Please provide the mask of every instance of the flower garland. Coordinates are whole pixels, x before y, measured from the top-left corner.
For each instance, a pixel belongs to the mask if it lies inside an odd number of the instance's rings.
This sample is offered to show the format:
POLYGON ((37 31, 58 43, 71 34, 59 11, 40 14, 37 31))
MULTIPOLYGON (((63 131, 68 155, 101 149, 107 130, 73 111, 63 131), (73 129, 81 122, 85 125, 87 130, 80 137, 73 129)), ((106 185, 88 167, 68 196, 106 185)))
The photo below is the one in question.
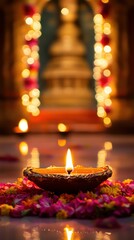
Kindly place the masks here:
POLYGON ((110 11, 110 5, 109 0, 99 0, 98 5, 98 9, 97 13, 94 17, 94 24, 95 38, 96 42, 94 46, 95 56, 93 74, 94 80, 95 78, 96 88, 96 97, 95 95, 97 102, 97 115, 103 119, 104 124, 106 127, 110 127, 112 123, 111 122, 109 115, 111 112, 112 100, 111 102, 110 95, 113 89, 110 87, 111 77, 111 71, 110 67, 112 60, 112 50, 110 44, 111 25, 108 19, 110 11))
POLYGON ((38 86, 38 78, 39 60, 39 56, 38 52, 39 50, 38 43, 38 39, 41 34, 40 14, 38 12, 32 1, 27 1, 27 3, 23 5, 24 9, 24 20, 27 28, 27 32, 25 35, 25 40, 24 44, 22 48, 24 56, 23 56, 22 60, 24 64, 27 66, 23 69, 22 73, 23 83, 25 91, 22 96, 22 104, 26 107, 27 111, 31 113, 34 117, 35 116, 39 115, 40 111, 39 110, 40 103, 39 99, 40 93, 38 86))
POLYGON ((20 178, 14 183, 0 183, 0 216, 20 217, 29 216, 50 217, 54 217, 62 219, 67 218, 90 219, 96 219, 104 217, 122 217, 131 216, 134 212, 134 180, 130 179, 119 182, 121 181, 112 182, 108 180, 104 182, 100 185, 93 191, 84 193, 80 192, 76 195, 70 194, 66 194, 56 195, 53 193, 45 191, 37 187, 34 183, 30 181, 26 178, 20 178))

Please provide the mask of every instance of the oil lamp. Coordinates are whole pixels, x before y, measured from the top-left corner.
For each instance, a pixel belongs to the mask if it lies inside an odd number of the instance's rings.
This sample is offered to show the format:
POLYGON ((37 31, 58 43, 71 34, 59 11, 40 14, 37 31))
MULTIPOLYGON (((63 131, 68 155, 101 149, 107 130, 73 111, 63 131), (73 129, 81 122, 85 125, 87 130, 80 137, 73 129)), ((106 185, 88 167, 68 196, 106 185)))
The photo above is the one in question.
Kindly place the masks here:
POLYGON ((69 148, 67 151, 66 158, 66 166, 64 167, 55 166, 51 166, 47 168, 34 168, 28 167, 23 171, 23 175, 33 182, 38 186, 48 191, 58 193, 56 194, 67 193, 79 193, 77 192, 82 191, 84 192, 92 190, 112 175, 112 171, 110 167, 108 166, 94 168, 90 167, 86 167, 77 165, 76 167, 73 167, 71 152, 69 148))

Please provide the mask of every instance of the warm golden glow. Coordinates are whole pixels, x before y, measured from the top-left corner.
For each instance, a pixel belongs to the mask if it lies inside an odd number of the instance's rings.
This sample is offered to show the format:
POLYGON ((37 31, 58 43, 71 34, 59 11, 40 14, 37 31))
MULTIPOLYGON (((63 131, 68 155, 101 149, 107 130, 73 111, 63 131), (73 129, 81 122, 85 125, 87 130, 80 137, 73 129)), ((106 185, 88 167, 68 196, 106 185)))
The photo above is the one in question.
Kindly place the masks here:
POLYGON ((108 64, 107 60, 105 58, 101 58, 100 61, 100 65, 102 69, 107 68, 108 64))
POLYGON ((59 122, 58 127, 59 132, 66 132, 67 128, 67 127, 64 123, 60 123, 59 122))
POLYGON ((31 102, 30 102, 27 107, 27 111, 32 113, 33 112, 35 111, 36 105, 35 107, 32 103, 31 105, 31 102))
POLYGON ((33 117, 34 116, 38 116, 40 114, 40 110, 37 108, 35 108, 32 112, 33 117))
POLYGON ((111 63, 112 59, 113 58, 111 53, 106 53, 105 57, 109 63, 111 63))
POLYGON ((108 3, 110 1, 108 0, 100 0, 104 3, 108 3))
POLYGON ((66 139, 58 139, 58 144, 60 147, 64 147, 66 144, 66 139))
POLYGON ((28 130, 28 123, 26 119, 21 119, 18 124, 18 128, 23 132, 27 132, 28 130))
POLYGON ((36 97, 38 98, 40 96, 40 92, 39 89, 32 89, 29 93, 29 95, 31 98, 36 97))
POLYGON ((25 156, 26 155, 28 154, 28 144, 25 142, 20 142, 19 147, 20 153, 25 156))
POLYGON ((94 45, 94 49, 96 53, 101 53, 102 51, 102 44, 101 43, 97 43, 94 45))
POLYGON ((25 78, 29 77, 30 73, 29 69, 24 69, 22 72, 22 77, 25 78))
POLYGON ((71 152, 69 148, 67 151, 66 160, 66 168, 65 166, 66 171, 70 174, 73 170, 74 169, 73 165, 71 152))
POLYGON ((106 159, 106 156, 107 154, 105 150, 100 150, 98 153, 98 158, 101 159, 106 159))
MULTIPOLYGON (((103 94, 96 94, 95 96, 96 100, 100 103, 103 103, 104 102, 104 98, 103 94)), ((101 105, 100 107, 102 108, 101 105)), ((99 108, 99 107, 98 106, 98 108, 99 108)), ((99 111, 100 111, 100 110, 99 109, 99 111)))
POLYGON ((66 15, 70 14, 69 13, 69 9, 67 8, 62 8, 61 10, 61 14, 66 15))
POLYGON ((101 107, 98 107, 97 114, 98 117, 104 118, 106 115, 106 113, 103 107, 99 106, 101 107))
POLYGON ((101 38, 102 36, 101 35, 103 30, 102 27, 102 25, 100 24, 96 24, 94 28, 94 30, 96 34, 100 34, 101 38))
POLYGON ((32 51, 31 56, 33 59, 37 60, 39 57, 39 55, 37 51, 32 51))
POLYGON ((104 91, 106 94, 110 94, 112 91, 111 87, 110 86, 106 86, 104 89, 104 91))
POLYGON ((111 120, 109 117, 105 117, 103 120, 104 124, 106 127, 110 127, 112 125, 111 120))
POLYGON ((103 22, 103 16, 101 14, 97 14, 93 17, 95 18, 93 19, 95 24, 102 24, 103 22))
POLYGON ((26 24, 28 25, 32 25, 33 23, 33 19, 31 17, 27 17, 25 20, 26 24))
POLYGON ((104 22, 104 31, 103 29, 104 34, 108 35, 111 34, 111 25, 110 24, 106 22, 105 24, 104 22))
POLYGON ((22 94, 22 103, 25 107, 26 106, 29 104, 29 95, 28 94, 24 94, 23 96, 22 94))
POLYGON ((31 50, 29 47, 30 46, 24 45, 22 49, 23 49, 23 53, 28 56, 29 54, 30 56, 31 50))
POLYGON ((112 150, 112 142, 108 141, 107 140, 104 144, 105 151, 106 150, 112 150))
POLYGON ((109 107, 113 104, 112 103, 111 99, 107 98, 109 99, 105 99, 104 104, 105 102, 105 106, 109 107))
POLYGON ((33 16, 33 20, 38 21, 42 20, 41 19, 41 15, 39 13, 35 13, 33 16))
POLYGON ((33 99, 32 97, 31 104, 38 107, 39 105, 40 107, 40 100, 38 98, 34 97, 33 99))
POLYGON ((41 25, 39 21, 34 21, 33 25, 33 29, 36 31, 36 30, 40 30, 41 29, 41 25))
POLYGON ((39 152, 37 148, 33 148, 31 152, 31 158, 27 161, 30 161, 28 163, 31 167, 38 168, 40 167, 40 163, 39 152))
POLYGON ((28 41, 30 41, 32 38, 32 36, 28 34, 25 35, 25 40, 28 41))
POLYGON ((106 165, 106 158, 107 154, 106 150, 101 150, 98 152, 98 156, 97 167, 102 167, 106 165))
POLYGON ((27 63, 30 65, 32 65, 34 62, 34 58, 30 57, 27 59, 27 63))
MULTIPOLYGON (((22 62, 25 64, 27 64, 27 68, 25 69, 23 69, 22 74, 23 79, 27 78, 29 77, 35 81, 35 85, 37 80, 38 81, 38 69, 33 67, 31 70, 31 64, 32 66, 35 62, 36 63, 38 64, 39 56, 39 48, 38 43, 35 43, 32 45, 27 42, 27 44, 24 44, 22 48, 23 52, 22 62)), ((22 105, 26 106, 27 111, 31 113, 34 117, 35 116, 39 115, 40 111, 39 109, 40 103, 39 99, 40 93, 39 89, 33 89, 30 91, 29 92, 26 88, 27 93, 23 94, 22 99, 22 105)), ((30 16, 25 16, 24 20, 27 25, 27 31, 25 35, 25 40, 28 41, 32 40, 33 39, 37 39, 40 37, 41 33, 41 25, 40 21, 41 17, 39 13, 35 13, 32 17, 30 16)), ((31 89, 32 87, 32 82, 30 87, 31 89)))
POLYGON ((68 227, 64 228, 64 229, 66 233, 66 239, 68 240, 72 240, 72 236, 74 231, 74 229, 69 227, 68 227))
MULTIPOLYGON (((111 120, 108 116, 109 113, 105 110, 105 107, 111 107, 112 103, 110 96, 112 89, 109 85, 109 83, 111 79, 111 72, 109 68, 112 62, 112 49, 110 45, 110 41, 109 42, 106 46, 105 41, 103 41, 104 34, 109 35, 111 32, 111 25, 109 22, 108 18, 104 17, 103 13, 101 14, 96 14, 93 19, 94 23, 95 40, 94 49, 95 52, 94 57, 94 62, 93 77, 95 81, 95 90, 96 92, 95 97, 97 101, 97 116, 103 118, 104 125, 107 127, 111 126, 111 120), (107 78, 105 83, 104 81, 104 87, 103 84, 103 75, 106 79, 107 78)), ((102 3, 106 4, 110 1, 108 0, 101 0, 102 3)), ((108 39, 110 40, 110 36, 108 39)))
POLYGON ((107 44, 104 48, 104 52, 109 53, 111 52, 111 47, 108 45, 107 44))
POLYGON ((105 69, 103 72, 104 76, 108 77, 112 74, 111 73, 109 69, 105 69))
POLYGON ((38 39, 41 35, 41 31, 39 30, 35 32, 34 31, 33 37, 34 39, 38 39))
POLYGON ((37 51, 38 53, 39 49, 39 46, 38 45, 35 45, 31 46, 32 51, 37 51))
POLYGON ((96 32, 95 37, 95 41, 97 42, 101 41, 102 37, 102 36, 101 32, 96 32))

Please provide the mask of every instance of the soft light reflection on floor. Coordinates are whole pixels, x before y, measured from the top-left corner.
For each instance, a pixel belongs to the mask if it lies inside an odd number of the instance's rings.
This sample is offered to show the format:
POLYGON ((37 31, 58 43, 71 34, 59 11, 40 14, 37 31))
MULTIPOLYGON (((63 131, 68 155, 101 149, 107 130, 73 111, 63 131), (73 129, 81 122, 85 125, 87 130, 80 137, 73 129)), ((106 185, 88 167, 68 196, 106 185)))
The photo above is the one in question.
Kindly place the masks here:
POLYGON ((70 134, 66 136, 61 136, 60 134, 56 134, 26 135, 22 137, 8 136, 0 137, 0 155, 1 159, 0 164, 0 180, 5 182, 10 181, 15 181, 17 177, 22 177, 22 169, 28 166, 37 167, 49 167, 50 165, 61 166, 65 166, 65 156, 68 148, 70 148, 73 156, 73 163, 74 167, 77 165, 90 166, 94 167, 99 166, 109 165, 113 168, 113 173, 112 180, 122 180, 126 178, 133 178, 134 176, 133 172, 134 166, 133 155, 134 157, 134 136, 128 136, 107 135, 77 134, 70 134), (9 159, 9 161, 2 160, 2 155, 3 157, 8 156, 17 157, 19 161, 14 161, 9 159))
MULTIPOLYGON (((14 182, 17 178, 22 177, 22 170, 26 167, 30 165, 34 167, 47 167, 51 165, 64 166, 64 160, 68 148, 70 148, 73 156, 74 166, 79 165, 96 167, 97 166, 110 165, 114 171, 111 180, 122 180, 128 178, 134 178, 134 163, 133 159, 134 153, 134 136, 101 135, 81 134, 72 134, 61 136, 61 134, 49 134, 17 136, 0 136, 0 182, 14 182), (59 139, 63 142, 59 144, 59 139), (9 156, 15 157, 15 160, 9 156)), ((122 239, 120 240, 134 239, 134 218, 118 219, 121 224, 121 229, 97 229, 94 225, 94 221, 86 220, 62 220, 28 217, 20 219, 11 219, 4 217, 0 217, 0 239, 8 240, 12 239, 17 240, 92 240, 113 240, 122 239), (66 227, 73 229, 73 233, 67 234, 65 230, 66 227)))
POLYGON ((50 240, 114 240, 123 239, 121 240, 133 239, 134 233, 133 219, 126 218, 120 220, 121 224, 121 228, 117 229, 100 229, 94 227, 94 222, 87 220, 59 220, 53 219, 33 218, 29 217, 24 219, 14 219, 10 220, 7 218, 2 218, 0 222, 0 231, 2 239, 7 240, 11 239, 10 237, 15 240, 45 240, 43 239, 50 240))

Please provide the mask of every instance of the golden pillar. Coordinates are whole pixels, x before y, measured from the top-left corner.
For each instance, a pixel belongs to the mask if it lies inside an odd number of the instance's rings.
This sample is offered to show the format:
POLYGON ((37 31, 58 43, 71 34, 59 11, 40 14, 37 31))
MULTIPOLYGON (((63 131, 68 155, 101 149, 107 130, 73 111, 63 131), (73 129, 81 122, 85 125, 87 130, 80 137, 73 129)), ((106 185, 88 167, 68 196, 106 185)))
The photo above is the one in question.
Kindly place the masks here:
POLYGON ((123 3, 117 3, 117 1, 113 1, 111 16, 111 20, 113 25, 112 35, 113 41, 113 67, 112 65, 113 73, 113 82, 114 86, 113 90, 112 99, 113 110, 111 116, 113 123, 113 128, 111 129, 117 128, 117 131, 121 129, 124 131, 126 128, 126 131, 134 129, 133 123, 134 115, 134 84, 132 80, 133 76, 130 68, 132 68, 132 62, 129 61, 130 56, 133 56, 134 52, 133 44, 131 39, 134 38, 132 28, 134 21, 134 17, 132 18, 134 11, 134 2, 130 0, 123 3), (132 15, 132 6, 133 8, 133 13, 132 15), (131 13, 131 18, 130 15, 130 11, 131 13))
POLYGON ((86 50, 84 45, 81 39, 80 32, 80 28, 77 23, 78 13, 78 4, 77 0, 64 0, 66 1, 59 0, 60 12, 60 19, 61 23, 57 32, 57 38, 52 45, 50 49, 51 58, 43 74, 43 81, 46 81, 46 88, 42 96, 42 102, 44 106, 61 106, 63 107, 70 106, 90 107, 92 103, 92 94, 89 88, 89 84, 91 73, 90 69, 85 57, 86 50))
POLYGON ((23 19, 22 4, 16 2, 16 1, 9 2, 4 2, 0 4, 0 30, 1 34, 0 43, 0 50, 1 54, 0 63, 0 133, 12 133, 13 129, 20 119, 25 116, 25 111, 22 106, 21 101, 21 88, 22 90, 21 81, 21 73, 22 65, 21 61, 22 53, 22 49, 21 47, 24 40, 22 37, 23 35, 23 19))

